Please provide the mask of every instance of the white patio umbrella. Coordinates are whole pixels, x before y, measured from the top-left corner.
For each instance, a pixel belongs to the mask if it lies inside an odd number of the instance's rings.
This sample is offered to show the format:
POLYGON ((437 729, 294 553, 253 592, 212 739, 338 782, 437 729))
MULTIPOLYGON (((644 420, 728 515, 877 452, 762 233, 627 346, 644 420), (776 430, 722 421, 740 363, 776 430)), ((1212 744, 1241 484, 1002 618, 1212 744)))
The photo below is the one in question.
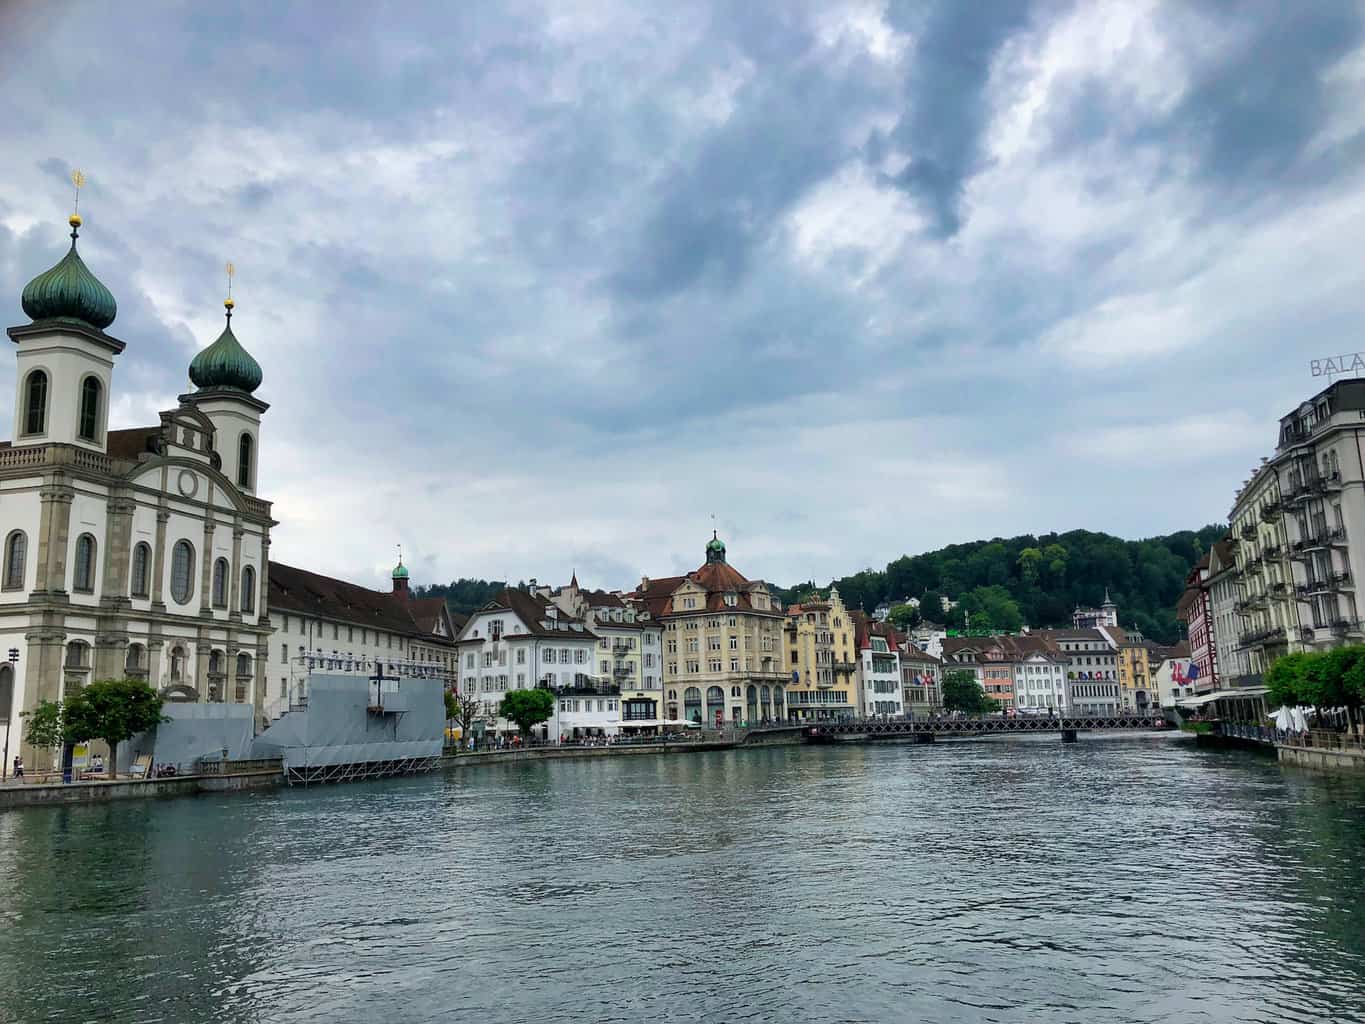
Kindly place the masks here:
POLYGON ((1291 709, 1287 706, 1282 706, 1274 713, 1273 720, 1277 729, 1284 732, 1289 732, 1294 730, 1294 721, 1291 709))
POLYGON ((1293 731, 1302 733, 1308 731, 1308 725, 1306 716, 1302 707, 1295 707, 1292 711, 1293 731))

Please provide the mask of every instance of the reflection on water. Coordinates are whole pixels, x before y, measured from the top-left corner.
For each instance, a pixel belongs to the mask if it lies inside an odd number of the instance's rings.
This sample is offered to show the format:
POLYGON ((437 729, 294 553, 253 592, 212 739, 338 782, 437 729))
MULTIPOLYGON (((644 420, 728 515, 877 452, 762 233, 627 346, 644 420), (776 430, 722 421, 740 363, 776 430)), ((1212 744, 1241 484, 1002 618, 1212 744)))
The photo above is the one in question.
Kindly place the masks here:
POLYGON ((590 1021, 1365 1021, 1365 781, 1296 774, 1258 757, 1201 752, 1182 739, 1117 737, 884 747, 808 748, 500 766, 424 778, 264 794, 38 810, 0 814, 0 1021, 72 1020, 261 1022, 590 1021))

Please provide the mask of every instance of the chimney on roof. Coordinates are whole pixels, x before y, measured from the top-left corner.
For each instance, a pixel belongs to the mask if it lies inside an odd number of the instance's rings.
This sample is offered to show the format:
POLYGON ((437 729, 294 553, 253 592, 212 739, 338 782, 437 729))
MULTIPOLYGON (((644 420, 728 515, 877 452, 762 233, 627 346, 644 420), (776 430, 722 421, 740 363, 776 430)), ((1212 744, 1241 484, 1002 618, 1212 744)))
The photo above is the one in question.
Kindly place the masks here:
POLYGON ((648 589, 650 582, 650 578, 646 575, 642 575, 641 579, 640 588, 642 590, 648 589))

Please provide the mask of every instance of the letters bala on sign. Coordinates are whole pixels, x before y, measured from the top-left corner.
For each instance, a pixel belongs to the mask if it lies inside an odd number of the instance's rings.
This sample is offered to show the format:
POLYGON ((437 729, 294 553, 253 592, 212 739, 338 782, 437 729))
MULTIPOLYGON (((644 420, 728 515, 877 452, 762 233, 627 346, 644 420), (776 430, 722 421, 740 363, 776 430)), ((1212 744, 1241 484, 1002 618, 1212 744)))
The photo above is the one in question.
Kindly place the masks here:
POLYGON ((1365 354, 1357 352, 1319 359, 1310 360, 1311 375, 1315 377, 1326 375, 1333 375, 1365 371, 1365 354))

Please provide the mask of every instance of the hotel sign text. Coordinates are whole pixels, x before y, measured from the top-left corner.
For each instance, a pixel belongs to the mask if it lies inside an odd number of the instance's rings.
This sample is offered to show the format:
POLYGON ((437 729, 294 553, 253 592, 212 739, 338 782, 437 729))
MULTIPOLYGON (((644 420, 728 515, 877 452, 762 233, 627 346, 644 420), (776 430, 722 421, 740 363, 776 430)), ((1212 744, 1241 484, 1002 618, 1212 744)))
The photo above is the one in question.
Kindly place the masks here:
POLYGON ((1329 377, 1340 374, 1365 372, 1365 353, 1355 352, 1310 361, 1311 374, 1315 377, 1324 376, 1329 377))

